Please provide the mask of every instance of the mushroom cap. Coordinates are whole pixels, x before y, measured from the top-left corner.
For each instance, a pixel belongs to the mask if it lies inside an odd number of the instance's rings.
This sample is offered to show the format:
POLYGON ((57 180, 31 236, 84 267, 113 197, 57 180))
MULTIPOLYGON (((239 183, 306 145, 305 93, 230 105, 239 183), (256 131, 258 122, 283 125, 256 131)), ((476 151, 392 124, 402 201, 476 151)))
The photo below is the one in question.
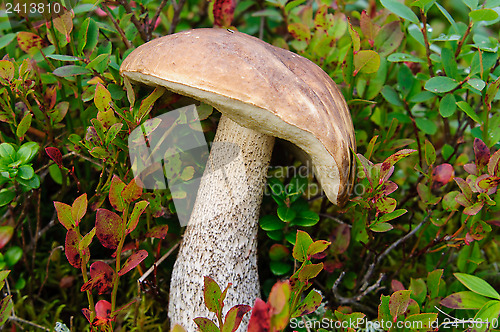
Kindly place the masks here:
POLYGON ((311 156, 316 176, 329 200, 334 204, 342 205, 346 202, 352 186, 354 171, 354 161, 351 151, 356 149, 354 131, 351 116, 344 98, 331 78, 319 67, 309 60, 290 51, 273 46, 259 39, 239 32, 216 28, 190 30, 159 38, 142 45, 129 54, 121 65, 120 74, 132 80, 155 86, 163 86, 174 92, 191 97, 213 106, 226 116, 242 126, 292 142, 311 156))

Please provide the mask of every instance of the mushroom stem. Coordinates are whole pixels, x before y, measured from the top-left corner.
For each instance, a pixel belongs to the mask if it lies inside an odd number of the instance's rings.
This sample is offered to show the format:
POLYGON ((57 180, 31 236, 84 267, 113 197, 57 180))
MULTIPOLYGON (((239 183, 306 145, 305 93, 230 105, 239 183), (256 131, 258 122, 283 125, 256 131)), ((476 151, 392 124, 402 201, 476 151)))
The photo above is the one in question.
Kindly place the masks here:
MULTIPOLYGON (((273 137, 242 127, 225 116, 221 116, 217 131, 205 172, 202 178, 195 203, 172 274, 168 314, 172 325, 180 324, 189 331, 198 330, 192 319, 199 317, 215 318, 214 314, 209 312, 205 306, 203 293, 204 277, 208 276, 215 280, 223 290, 231 282, 224 305, 224 313, 237 304, 253 305, 255 300, 260 294, 257 264, 257 236, 259 212, 266 181, 267 169, 271 156, 274 143, 273 137)), ((239 331, 245 331, 250 316, 247 314, 240 327, 239 331)))

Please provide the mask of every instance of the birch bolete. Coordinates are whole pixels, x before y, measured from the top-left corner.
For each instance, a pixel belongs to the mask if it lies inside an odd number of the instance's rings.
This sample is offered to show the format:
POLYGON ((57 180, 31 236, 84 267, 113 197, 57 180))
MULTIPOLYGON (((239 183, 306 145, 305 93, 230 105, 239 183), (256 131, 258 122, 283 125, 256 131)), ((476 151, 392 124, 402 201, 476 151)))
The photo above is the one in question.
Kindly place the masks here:
MULTIPOLYGON (((356 148, 352 121, 345 101, 332 79, 319 67, 307 59, 284 49, 278 48, 246 34, 224 29, 196 29, 158 38, 137 48, 123 62, 120 73, 132 80, 154 86, 162 86, 176 93, 182 94, 211 105, 222 113, 206 169, 201 181, 196 200, 174 267, 170 286, 169 315, 172 324, 181 324, 189 331, 196 331, 193 317, 213 317, 205 307, 203 296, 203 276, 211 276, 222 288, 231 283, 224 306, 226 311, 236 304, 252 305, 260 293, 257 266, 257 233, 259 212, 266 181, 266 170, 270 160, 275 136, 290 141, 308 154, 314 166, 315 175, 331 203, 341 205, 346 202, 352 182, 354 164, 351 150, 356 148), (238 156, 228 163, 228 155, 233 146, 239 147, 238 156)), ((246 330, 244 321, 240 330, 246 330)))

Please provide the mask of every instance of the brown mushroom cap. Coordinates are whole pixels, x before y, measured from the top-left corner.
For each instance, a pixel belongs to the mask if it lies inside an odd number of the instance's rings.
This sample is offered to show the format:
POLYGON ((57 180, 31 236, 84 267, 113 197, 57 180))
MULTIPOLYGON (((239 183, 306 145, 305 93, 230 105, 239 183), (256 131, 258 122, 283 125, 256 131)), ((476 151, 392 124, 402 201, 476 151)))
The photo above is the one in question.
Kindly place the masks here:
POLYGON ((309 60, 289 51, 273 46, 247 34, 223 29, 209 28, 185 31, 153 40, 137 48, 122 63, 120 73, 129 79, 151 85, 163 86, 177 93, 186 95, 211 105, 239 124, 260 132, 290 141, 308 153, 312 160, 315 170, 315 174, 331 202, 342 206, 346 201, 352 184, 354 163, 350 149, 355 150, 355 139, 352 121, 345 101, 333 80, 319 67, 309 60))

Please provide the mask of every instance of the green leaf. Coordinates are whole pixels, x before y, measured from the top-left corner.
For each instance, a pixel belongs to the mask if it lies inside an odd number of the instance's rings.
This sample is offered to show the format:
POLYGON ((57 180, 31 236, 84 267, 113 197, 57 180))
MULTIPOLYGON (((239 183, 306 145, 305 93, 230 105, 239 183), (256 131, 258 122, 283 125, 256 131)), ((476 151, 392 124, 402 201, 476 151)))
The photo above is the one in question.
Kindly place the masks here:
POLYGON ((474 331, 480 332, 488 330, 492 327, 497 328, 498 318, 500 314, 500 301, 493 301, 493 300, 486 303, 477 313, 474 317, 474 321, 484 322, 487 324, 482 324, 479 328, 476 324, 474 331))
POLYGON ((296 212, 290 207, 288 207, 285 205, 278 207, 277 212, 278 217, 283 221, 285 222, 289 222, 293 220, 296 216, 296 212))
POLYGON ((313 242, 310 236, 306 232, 299 230, 298 229, 296 236, 296 242, 292 254, 294 258, 300 262, 302 262, 307 259, 307 252, 309 247, 313 242))
POLYGON ((439 290, 441 282, 441 278, 443 274, 444 269, 438 269, 428 273, 427 280, 427 285, 429 294, 431 299, 435 298, 439 296, 439 290))
POLYGON ((108 111, 113 108, 112 107, 112 102, 111 95, 109 92, 102 84, 98 83, 96 87, 94 98, 94 102, 98 110, 104 112, 108 111))
POLYGON ((106 135, 105 141, 107 146, 112 143, 123 126, 123 124, 121 123, 116 123, 110 127, 107 132, 106 135))
POLYGON ((470 290, 478 294, 488 297, 500 300, 500 296, 496 290, 484 280, 480 278, 475 276, 462 273, 454 273, 454 276, 465 286, 470 290))
POLYGON ((394 88, 388 85, 386 85, 381 91, 382 96, 392 105, 402 107, 403 103, 400 98, 398 93, 394 90, 394 88))
POLYGON ((87 41, 87 35, 91 18, 86 18, 78 30, 77 41, 77 50, 78 54, 81 54, 86 45, 87 41))
POLYGON ((389 307, 390 313, 393 318, 393 321, 396 321, 397 317, 405 312, 410 302, 410 297, 411 291, 409 290, 401 290, 395 292, 390 296, 389 307))
POLYGON ((93 69, 97 71, 99 73, 103 73, 108 67, 110 60, 110 55, 108 54, 100 54, 88 64, 85 68, 89 69, 93 69))
POLYGON ((399 209, 392 212, 382 215, 379 219, 380 222, 386 222, 397 218, 407 213, 407 210, 405 209, 399 209))
POLYGON ((65 61, 70 62, 81 61, 82 59, 78 57, 74 56, 67 55, 51 54, 49 55, 48 55, 45 57, 59 61, 65 61))
POLYGON ((87 194, 85 193, 80 196, 73 202, 71 210, 72 219, 75 221, 77 227, 80 221, 86 213, 87 209, 87 203, 88 205, 87 198, 87 194))
POLYGON ((106 209, 97 209, 96 218, 96 233, 97 237, 102 245, 107 248, 112 249, 116 249, 119 243, 124 235, 124 226, 123 219, 115 213, 106 209))
POLYGON ((416 80, 412 72, 408 66, 404 65, 400 67, 397 75, 398 89, 401 93, 404 99, 406 99, 406 98, 412 90, 415 84, 416 84, 416 80))
POLYGON ((288 25, 288 30, 290 33, 296 40, 301 41, 307 42, 311 39, 311 35, 310 28, 306 25, 302 23, 292 23, 288 25))
POLYGON ((320 253, 324 251, 328 248, 331 243, 327 241, 323 240, 320 240, 313 242, 309 247, 307 251, 307 255, 310 256, 320 253))
POLYGON ((473 88, 478 90, 481 91, 483 90, 486 85, 486 84, 483 80, 475 78, 473 78, 467 81, 468 86, 469 85, 473 88))
POLYGON ((425 156, 427 165, 430 166, 434 164, 436 160, 436 152, 434 147, 430 141, 426 139, 425 144, 425 156))
POLYGON ((490 21, 494 20, 498 18, 498 13, 492 9, 485 8, 483 9, 474 10, 470 12, 469 11, 469 16, 472 20, 476 22, 481 21, 490 21))
POLYGON ((436 313, 422 313, 418 314, 414 314, 407 317, 404 321, 404 326, 418 326, 418 331, 431 331, 433 328, 434 324, 433 324, 437 319, 438 314, 436 313))
POLYGON ((19 157, 18 153, 17 155, 13 145, 8 143, 1 143, 0 146, 0 158, 4 160, 2 161, 6 164, 9 164, 15 162, 19 157))
POLYGON ((250 311, 253 308, 247 305, 235 305, 227 312, 222 329, 222 332, 233 332, 237 330, 242 320, 244 315, 250 311))
POLYGON ((390 62, 416 62, 425 63, 425 60, 417 57, 413 55, 409 54, 401 53, 392 53, 394 54, 390 54, 387 59, 390 62))
POLYGON ((379 54, 372 50, 362 50, 354 55, 354 64, 355 68, 354 75, 355 76, 359 73, 363 73, 367 74, 374 73, 379 69, 380 65, 380 58, 379 54))
POLYGON ((278 216, 272 215, 268 215, 261 217, 259 223, 261 228, 265 231, 271 231, 280 230, 284 228, 286 224, 277 217, 278 216))
POLYGON ((397 49, 400 45, 404 37, 404 33, 401 31, 400 22, 398 21, 394 21, 386 24, 382 27, 377 35, 374 40, 374 45, 377 51, 381 57, 386 57, 397 49))
POLYGON ((3 79, 9 81, 11 81, 13 79, 14 75, 14 64, 11 62, 7 60, 0 60, 0 79, 3 79))
POLYGON ((393 227, 391 224, 383 222, 384 223, 380 223, 374 224, 369 227, 372 231, 377 232, 385 232, 389 231, 393 229, 393 227))
POLYGON ((64 203, 54 201, 54 204, 59 222, 68 230, 73 229, 75 226, 75 222, 72 216, 72 207, 64 203))
POLYGON ((29 180, 34 177, 35 173, 32 167, 28 165, 23 165, 18 168, 18 174, 17 176, 24 180, 29 180))
POLYGON ((475 10, 478 6, 478 0, 462 0, 463 3, 472 10, 475 10))
POLYGON ((83 67, 75 65, 66 65, 68 66, 64 66, 56 68, 53 72, 53 74, 60 77, 64 77, 77 76, 91 73, 91 71, 83 67))
POLYGON ((292 314, 291 316, 292 318, 301 316, 312 313, 321 305, 322 300, 322 296, 315 290, 311 290, 307 296, 300 302, 295 310, 292 314))
POLYGON ((447 11, 444 7, 439 4, 439 2, 436 2, 436 5, 441 12, 450 23, 452 26, 456 34, 460 32, 458 26, 453 18, 447 11))
POLYGON ((478 115, 476 113, 468 103, 464 101, 460 101, 456 103, 458 107, 468 115, 471 119, 480 124, 482 124, 482 122, 478 115))
POLYGON ((421 278, 416 279, 412 278, 411 277, 409 290, 411 290, 411 298, 414 299, 421 307, 427 295, 427 289, 425 281, 421 278))
POLYGON ((448 92, 456 88, 459 84, 460 83, 451 78, 442 76, 438 76, 432 78, 427 81, 424 88, 429 91, 435 93, 443 93, 448 92))
POLYGON ((137 227, 139 219, 142 214, 145 210, 149 204, 149 202, 142 200, 144 201, 137 202, 134 206, 132 213, 130 215, 127 225, 126 232, 127 234, 131 232, 137 227))
POLYGON ((214 313, 219 314, 222 309, 220 300, 222 295, 221 289, 215 281, 209 277, 205 276, 204 279, 204 298, 205 304, 208 310, 214 313))
POLYGON ((439 111, 441 115, 441 116, 446 118, 452 116, 455 112, 457 107, 455 98, 453 94, 446 94, 441 100, 439 106, 439 111))
POLYGON ((485 305, 490 299, 483 296, 470 291, 464 291, 460 292, 454 293, 441 300, 440 304, 448 308, 457 309, 478 309, 485 305))
POLYGON ((16 197, 16 193, 14 190, 6 189, 0 189, 0 207, 4 206, 10 203, 16 197))
POLYGON ((121 194, 123 189, 125 188, 125 184, 117 175, 113 175, 109 191, 109 200, 114 209, 121 212, 125 209, 125 203, 123 198, 121 194))
POLYGON ((355 30, 354 29, 349 20, 348 23, 348 30, 351 37, 353 50, 354 52, 358 52, 360 49, 360 40, 359 33, 355 30))
POLYGON ((434 135, 437 131, 437 126, 435 122, 427 118, 416 118, 415 120, 417 127, 425 133, 430 135, 434 135))
POLYGON ((411 22, 417 24, 419 23, 419 20, 417 16, 413 13, 413 11, 402 3, 397 1, 398 0, 381 0, 381 3, 384 7, 398 16, 411 22))
POLYGON ((298 279, 303 282, 306 282, 311 279, 314 278, 322 271, 323 267, 323 263, 320 263, 316 264, 308 264, 304 266, 299 270, 298 279))
POLYGON ((23 253, 23 251, 20 247, 16 246, 12 246, 5 252, 4 256, 4 260, 10 268, 11 267, 12 267, 18 263, 22 257, 23 253))
POLYGON ((165 90, 165 88, 161 87, 156 87, 154 91, 147 97, 142 101, 138 111, 136 115, 135 113, 135 118, 136 122, 139 122, 149 113, 157 99, 158 99, 164 94, 165 90))
POLYGON ((90 245, 96 232, 96 228, 94 226, 91 231, 86 234, 82 239, 78 245, 78 248, 80 252, 87 249, 90 245))
POLYGON ((16 34, 14 33, 8 33, 0 37, 0 49, 4 48, 5 47, 11 43, 16 37, 16 34))
POLYGON ((198 317, 193 319, 199 328, 201 332, 220 332, 219 328, 215 325, 216 324, 207 318, 198 317))
POLYGON ((17 152, 16 156, 19 161, 20 159, 22 163, 27 163, 33 159, 36 155, 38 151, 39 147, 38 143, 34 142, 27 142, 22 145, 17 152))
POLYGON ((7 320, 11 316, 14 305, 12 299, 12 295, 6 295, 0 302, 0 326, 3 326, 7 320))
POLYGON ((307 210, 304 210, 300 211, 292 222, 291 225, 295 225, 304 227, 308 227, 316 225, 319 221, 319 215, 313 211, 307 210))

